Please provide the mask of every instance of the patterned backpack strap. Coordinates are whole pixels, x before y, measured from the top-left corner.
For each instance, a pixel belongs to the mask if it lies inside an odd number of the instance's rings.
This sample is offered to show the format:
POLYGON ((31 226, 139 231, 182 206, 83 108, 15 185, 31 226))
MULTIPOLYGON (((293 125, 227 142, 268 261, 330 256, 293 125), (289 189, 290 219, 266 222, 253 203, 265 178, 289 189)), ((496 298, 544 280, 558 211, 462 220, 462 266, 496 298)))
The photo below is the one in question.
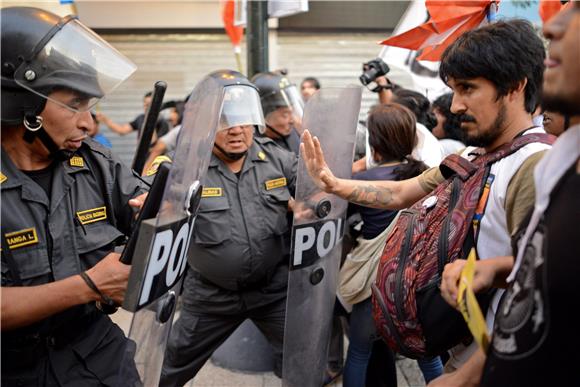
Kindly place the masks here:
POLYGON ((555 136, 545 133, 530 133, 515 138, 510 142, 503 145, 493 152, 482 156, 476 160, 480 163, 484 163, 488 165, 492 164, 497 161, 514 153, 526 145, 533 143, 541 143, 551 145, 555 142, 556 138, 555 136))
POLYGON ((468 160, 464 158, 457 154, 451 154, 444 159, 441 163, 439 167, 442 173, 445 178, 449 178, 455 174, 461 178, 461 180, 466 181, 470 176, 474 174, 477 169, 477 166, 468 160))

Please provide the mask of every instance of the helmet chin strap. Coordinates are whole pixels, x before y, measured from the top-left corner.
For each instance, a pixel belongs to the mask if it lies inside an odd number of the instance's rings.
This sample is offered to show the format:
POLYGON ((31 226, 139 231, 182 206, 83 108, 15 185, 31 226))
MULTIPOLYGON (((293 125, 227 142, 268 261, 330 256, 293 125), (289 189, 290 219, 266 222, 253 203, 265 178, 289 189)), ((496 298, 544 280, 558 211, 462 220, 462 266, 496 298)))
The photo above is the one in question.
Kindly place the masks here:
POLYGON ((26 130, 23 137, 26 142, 31 144, 35 138, 39 138, 42 143, 47 149, 49 152, 49 158, 60 161, 70 159, 74 153, 73 151, 63 149, 59 149, 57 145, 42 126, 43 121, 41 116, 26 115, 23 121, 26 130))
POLYGON ((239 153, 227 152, 221 147, 218 145, 214 143, 214 146, 223 154, 229 159, 233 161, 236 161, 242 158, 247 154, 248 150, 239 153))
POLYGON ((288 135, 284 135, 282 134, 271 126, 270 125, 266 123, 266 127, 276 134, 277 135, 284 139, 288 137, 290 136, 288 135))

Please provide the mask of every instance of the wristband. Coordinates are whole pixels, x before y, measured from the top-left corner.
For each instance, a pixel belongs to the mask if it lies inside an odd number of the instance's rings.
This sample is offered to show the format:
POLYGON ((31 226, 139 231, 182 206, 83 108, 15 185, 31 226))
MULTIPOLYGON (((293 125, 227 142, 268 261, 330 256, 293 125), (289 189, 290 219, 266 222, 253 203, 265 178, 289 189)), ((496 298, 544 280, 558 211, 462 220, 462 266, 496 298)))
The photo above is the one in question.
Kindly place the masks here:
POLYGON ((102 303, 108 305, 112 306, 116 306, 116 302, 112 299, 101 292, 96 285, 88 275, 85 271, 80 273, 81 278, 85 281, 89 288, 99 295, 102 303))

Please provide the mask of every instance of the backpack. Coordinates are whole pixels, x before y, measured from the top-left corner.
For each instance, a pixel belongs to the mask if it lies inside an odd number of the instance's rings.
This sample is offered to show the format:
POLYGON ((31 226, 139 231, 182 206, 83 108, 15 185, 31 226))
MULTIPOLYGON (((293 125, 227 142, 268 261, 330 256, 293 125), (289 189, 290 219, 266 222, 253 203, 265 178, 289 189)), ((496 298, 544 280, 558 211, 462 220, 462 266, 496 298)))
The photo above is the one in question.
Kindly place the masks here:
MULTIPOLYGON (((436 356, 460 343, 470 339, 471 335, 461 314, 445 302, 440 294, 439 288, 444 265, 458 259, 465 259, 477 239, 478 226, 483 214, 494 176, 489 173, 493 163, 515 152, 525 145, 536 142, 551 144, 555 138, 544 133, 535 133, 519 136, 492 152, 477 156, 471 161, 453 153, 441 162, 440 171, 448 179, 408 209, 403 210, 392 232, 388 238, 380 261, 376 279, 372 286, 373 302, 373 315, 378 332, 391 348, 409 358, 418 358, 436 356)), ((493 294, 492 291, 478 295, 478 301, 485 312, 493 294)))

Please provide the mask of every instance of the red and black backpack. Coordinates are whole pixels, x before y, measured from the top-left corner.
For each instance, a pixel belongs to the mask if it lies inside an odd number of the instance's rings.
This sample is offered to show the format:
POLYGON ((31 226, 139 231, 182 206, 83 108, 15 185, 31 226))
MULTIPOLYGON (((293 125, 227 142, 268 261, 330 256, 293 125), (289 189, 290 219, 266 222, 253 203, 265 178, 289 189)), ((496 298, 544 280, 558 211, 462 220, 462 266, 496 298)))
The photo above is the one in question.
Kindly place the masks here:
MULTIPOLYGON (((525 145, 536 142, 552 144, 555 138, 544 133, 521 135, 493 152, 477 156, 471 161, 456 155, 451 155, 442 161, 440 168, 446 180, 433 191, 408 209, 403 210, 393 230, 387 240, 379 265, 376 280, 372 287, 373 293, 373 316, 379 333, 391 348, 409 358, 420 358, 438 355, 471 337, 462 315, 446 303, 440 295, 439 288, 444 265, 458 259, 465 259, 471 247, 475 246, 479 222, 483 214, 493 178, 489 171, 493 163, 515 152, 525 145)), ((493 293, 489 292, 478 296, 482 310, 486 310, 493 293)))

